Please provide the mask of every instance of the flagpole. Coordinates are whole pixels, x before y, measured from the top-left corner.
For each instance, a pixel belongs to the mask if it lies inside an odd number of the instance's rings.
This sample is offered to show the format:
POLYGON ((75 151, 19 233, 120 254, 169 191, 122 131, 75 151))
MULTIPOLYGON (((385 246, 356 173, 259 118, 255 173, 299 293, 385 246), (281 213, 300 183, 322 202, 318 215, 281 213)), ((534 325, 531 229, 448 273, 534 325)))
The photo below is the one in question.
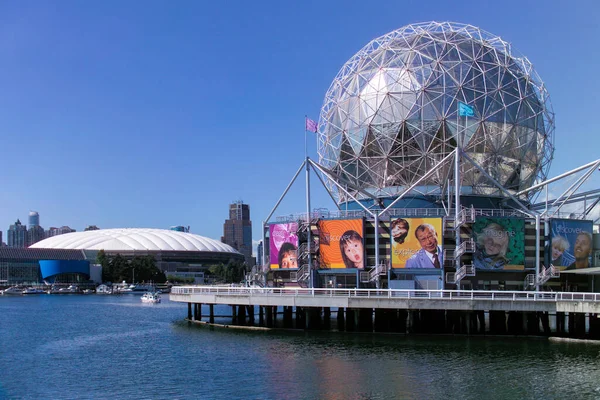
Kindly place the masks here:
POLYGON ((307 115, 305 115, 305 131, 304 129, 305 138, 304 145, 305 155, 304 159, 308 158, 307 157, 307 115))

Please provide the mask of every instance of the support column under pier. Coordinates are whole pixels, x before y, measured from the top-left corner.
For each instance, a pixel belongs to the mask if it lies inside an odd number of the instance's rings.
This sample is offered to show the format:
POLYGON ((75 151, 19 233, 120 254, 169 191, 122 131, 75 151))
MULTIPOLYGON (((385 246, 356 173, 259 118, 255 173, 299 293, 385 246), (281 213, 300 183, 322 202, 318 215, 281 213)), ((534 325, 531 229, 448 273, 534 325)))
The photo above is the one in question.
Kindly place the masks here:
POLYGON ((490 334, 497 335, 502 335, 507 333, 506 319, 506 315, 505 311, 489 311, 489 330, 490 334))
POLYGON ((193 319, 196 321, 201 321, 202 317, 202 315, 201 308, 202 304, 197 304, 195 303, 193 308, 194 316, 193 314, 193 319))
POLYGON ((305 309, 301 307, 296 307, 296 329, 306 329, 306 320, 305 309))
POLYGON ((264 308, 263 306, 259 306, 259 326, 263 326, 265 325, 264 312, 264 308))
POLYGON ((569 320, 569 337, 575 337, 580 338, 585 336, 586 331, 585 331, 586 313, 569 313, 568 322, 569 320))
POLYGON ((323 310, 323 326, 325 330, 331 330, 331 311, 330 307, 324 307, 323 310))
POLYGON ((283 327, 286 329, 292 329, 293 327, 293 307, 291 306, 284 306, 283 309, 283 327))
POLYGON ((246 325, 246 307, 245 305, 241 305, 239 306, 238 307, 238 314, 237 312, 238 318, 238 325, 246 325))
POLYGON ((255 318, 254 305, 248 305, 250 306, 246 306, 248 318, 249 318, 249 325, 253 326, 255 322, 255 318))
POLYGON ((358 309, 358 332, 373 332, 373 309, 367 308, 369 309, 358 309))
POLYGON ((510 311, 508 314, 508 333, 511 335, 522 335, 524 332, 523 326, 524 322, 524 312, 510 311))
POLYGON ((526 314, 527 334, 530 335, 538 335, 540 334, 539 323, 538 313, 536 312, 527 312, 526 314))
POLYGON ((214 324, 214 304, 210 304, 209 307, 209 323, 214 324))
POLYGON ((338 331, 345 331, 346 328, 345 323, 345 310, 343 307, 339 307, 337 313, 337 327, 338 331))
POLYGON ((408 311, 403 309, 397 311, 397 318, 394 322, 393 328, 394 332, 402 333, 406 334, 407 332, 407 327, 408 311))
POLYGON ((232 324, 234 325, 238 325, 238 321, 237 314, 236 306, 235 305, 231 305, 232 311, 232 324))
POLYGON ((306 330, 318 330, 322 329, 321 308, 319 307, 313 307, 306 309, 306 330))
POLYGON ((549 313, 547 312, 538 312, 538 316, 542 326, 543 334, 547 336, 551 336, 551 331, 549 317, 549 313))
POLYGON ((589 335, 590 339, 594 339, 596 340, 600 339, 600 321, 599 314, 591 314, 590 312, 589 317, 589 335))
POLYGON ((356 331, 357 327, 357 318, 356 313, 354 309, 347 308, 346 311, 346 331, 348 332, 352 332, 356 331))
POLYGON ((188 309, 188 320, 190 320, 190 322, 193 318, 192 313, 192 303, 187 303, 188 309))
POLYGON ((565 329, 565 313, 563 312, 557 312, 555 317, 556 319, 556 333, 560 335, 566 334, 565 329))
POLYGON ((269 328, 273 328, 273 309, 271 306, 267 306, 265 307, 266 317, 266 326, 269 328))

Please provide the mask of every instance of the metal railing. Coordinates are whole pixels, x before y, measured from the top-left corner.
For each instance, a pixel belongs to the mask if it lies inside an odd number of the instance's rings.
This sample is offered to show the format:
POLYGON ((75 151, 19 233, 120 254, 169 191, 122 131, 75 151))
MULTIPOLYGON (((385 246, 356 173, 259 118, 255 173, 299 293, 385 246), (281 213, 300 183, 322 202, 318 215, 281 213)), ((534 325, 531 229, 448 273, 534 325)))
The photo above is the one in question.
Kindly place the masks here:
MULTIPOLYGON (((442 208, 393 208, 380 215, 380 217, 392 216, 405 217, 452 217, 455 213, 454 209, 446 210, 442 208)), ((332 211, 310 212, 310 219, 313 223, 319 219, 340 219, 363 218, 361 217, 372 218, 369 214, 363 210, 338 210, 332 211)), ((523 211, 512 209, 475 209, 467 208, 466 211, 468 218, 474 218, 478 216, 491 217, 523 217, 523 211)), ((276 222, 290 222, 307 221, 306 213, 299 213, 276 217, 276 222)), ((561 213, 561 217, 568 217, 569 213, 561 213)))
POLYGON ((547 302, 568 301, 577 301, 600 302, 600 293, 568 292, 542 292, 520 291, 489 291, 467 290, 435 290, 403 289, 351 289, 329 288, 275 288, 267 287, 263 288, 247 287, 213 286, 174 286, 171 291, 171 295, 218 295, 261 296, 290 297, 299 296, 316 298, 321 297, 373 298, 400 298, 457 300, 526 301, 543 301, 547 302))

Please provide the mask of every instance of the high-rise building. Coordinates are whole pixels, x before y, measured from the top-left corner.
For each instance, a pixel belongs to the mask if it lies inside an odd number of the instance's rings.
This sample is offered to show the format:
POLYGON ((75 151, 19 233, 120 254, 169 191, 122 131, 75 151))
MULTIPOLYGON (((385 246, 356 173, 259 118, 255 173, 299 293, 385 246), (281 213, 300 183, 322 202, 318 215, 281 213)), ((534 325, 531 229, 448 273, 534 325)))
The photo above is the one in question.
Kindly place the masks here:
POLYGON ((23 248, 27 247, 27 230, 26 226, 22 225, 19 219, 14 224, 10 226, 7 232, 7 245, 10 247, 23 248))
POLYGON ((71 228, 67 226, 63 226, 59 228, 54 227, 50 227, 46 232, 46 237, 50 237, 59 235, 67 233, 76 232, 76 230, 71 228))
POLYGON ((250 218, 250 210, 249 205, 245 204, 240 200, 229 205, 229 219, 226 220, 224 224, 224 234, 220 241, 233 247, 245 256, 245 259, 248 266, 254 266, 254 259, 252 256, 252 226, 250 218))
POLYGON ((257 251, 256 265, 263 265, 263 241, 258 242, 257 251))
POLYGON ((27 231, 27 247, 44 239, 45 238, 45 234, 44 230, 41 226, 37 225, 34 225, 29 227, 27 231))
POLYGON ((34 226, 38 226, 40 225, 39 220, 39 213, 36 211, 30 211, 29 214, 29 228, 30 228, 34 226))
POLYGON ((189 233, 190 232, 190 228, 188 225, 187 227, 183 226, 172 226, 171 225, 170 230, 175 231, 181 232, 185 232, 189 233))

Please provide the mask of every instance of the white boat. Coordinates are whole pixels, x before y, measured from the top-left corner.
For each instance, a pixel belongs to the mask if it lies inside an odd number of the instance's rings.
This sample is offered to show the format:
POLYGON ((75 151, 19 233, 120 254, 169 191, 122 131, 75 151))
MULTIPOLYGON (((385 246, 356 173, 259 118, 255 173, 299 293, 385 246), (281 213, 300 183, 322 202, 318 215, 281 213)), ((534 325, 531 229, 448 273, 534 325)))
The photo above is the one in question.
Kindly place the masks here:
POLYGON ((96 289, 96 293, 99 294, 112 294, 113 292, 112 288, 104 284, 100 284, 96 289))
POLYGON ((23 293, 23 287, 13 286, 14 287, 10 287, 2 291, 0 291, 2 295, 22 295, 23 293))
POLYGON ((161 297, 160 293, 156 292, 145 292, 141 297, 141 301, 145 303, 160 303, 161 301, 161 297))
POLYGON ((46 292, 47 291, 41 288, 28 287, 23 290, 22 289, 22 294, 45 294, 46 292))

